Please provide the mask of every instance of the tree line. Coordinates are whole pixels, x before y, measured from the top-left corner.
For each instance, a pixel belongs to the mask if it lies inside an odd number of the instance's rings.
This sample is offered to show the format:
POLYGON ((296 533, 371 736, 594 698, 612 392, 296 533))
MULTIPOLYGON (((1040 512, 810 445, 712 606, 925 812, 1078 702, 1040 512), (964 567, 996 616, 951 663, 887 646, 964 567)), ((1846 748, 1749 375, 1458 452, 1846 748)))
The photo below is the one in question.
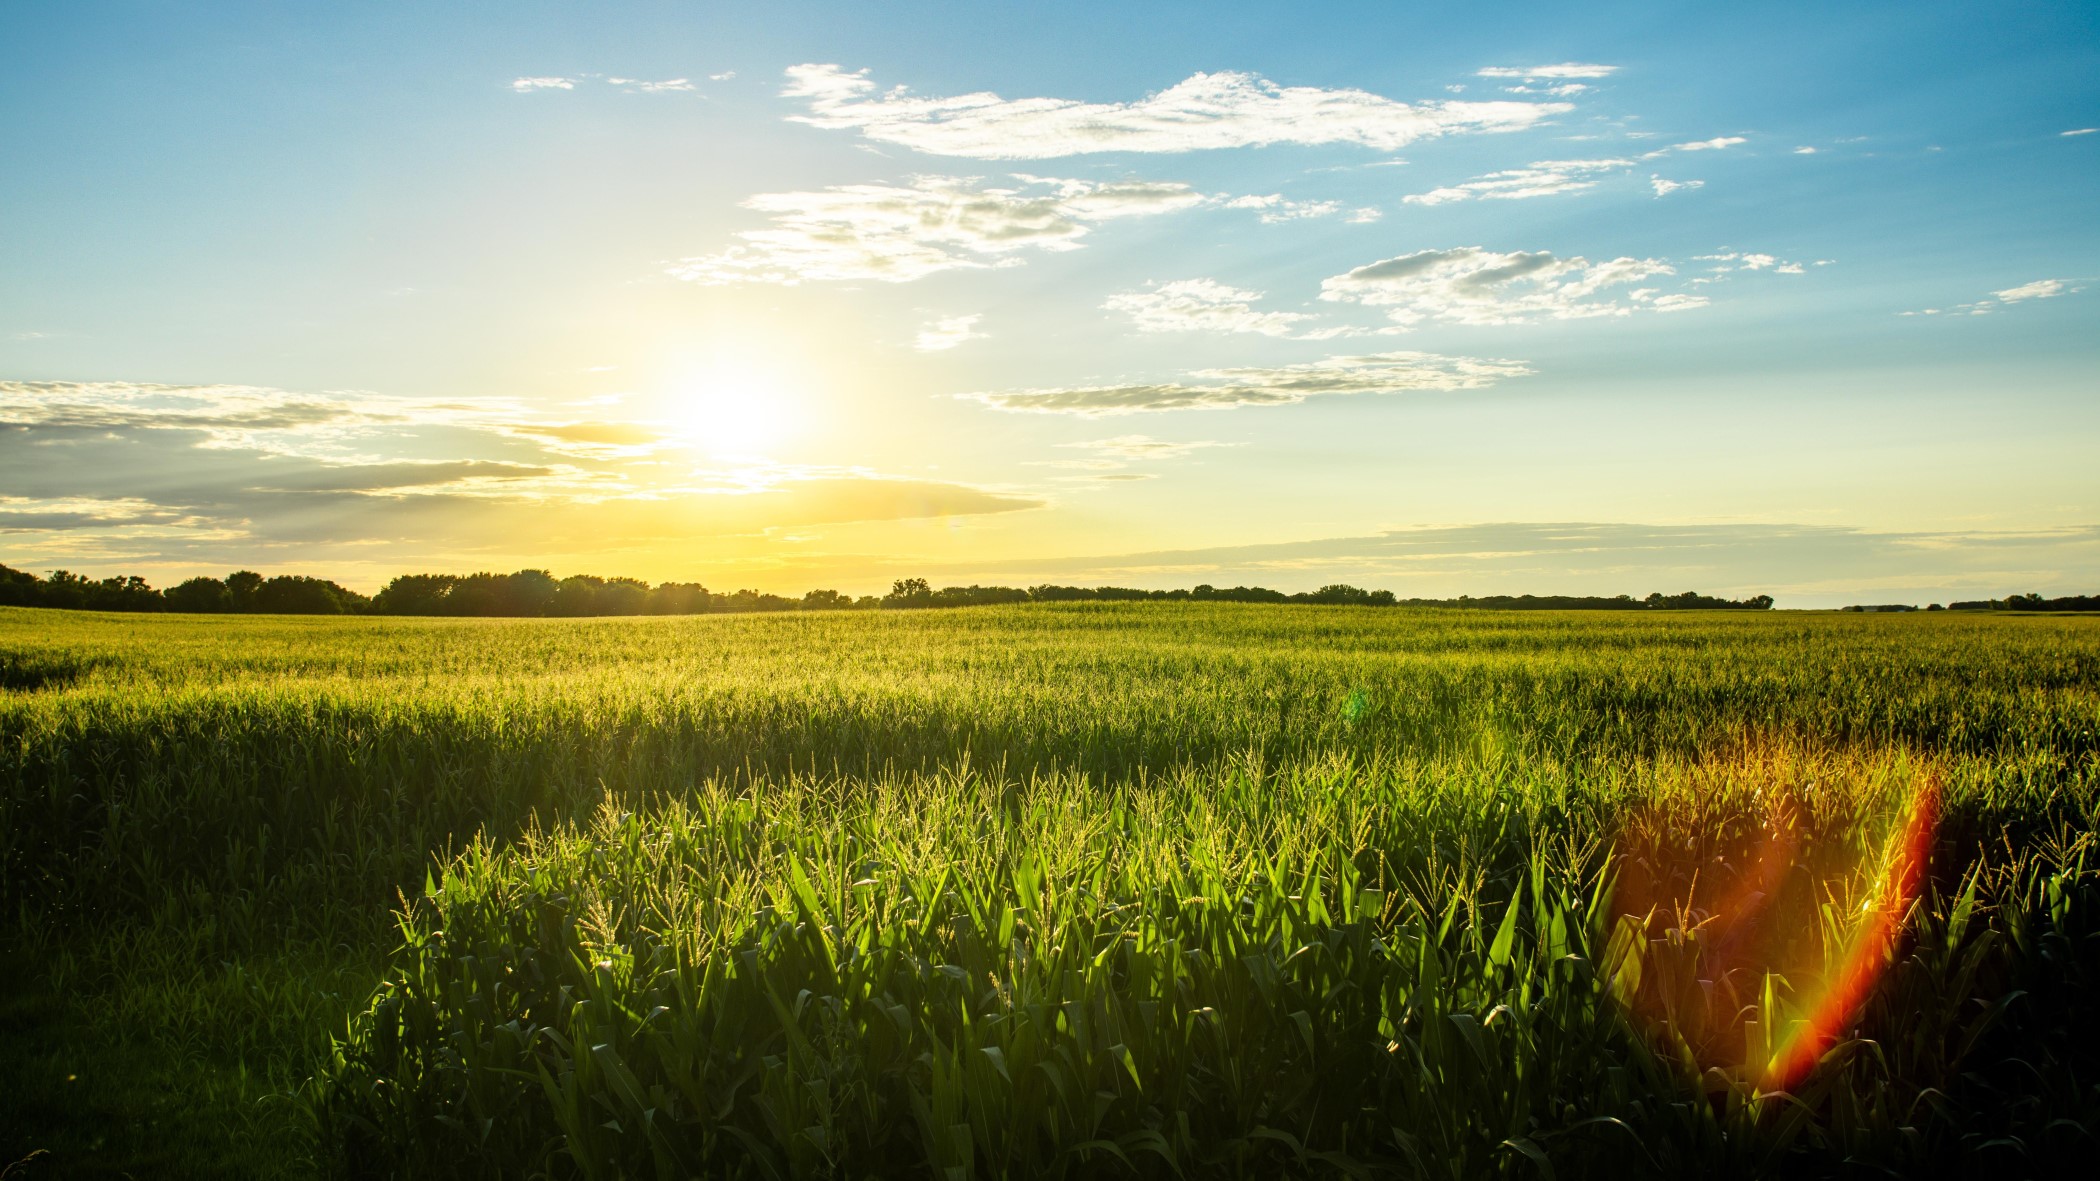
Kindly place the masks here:
POLYGON ((577 575, 557 579, 544 569, 499 573, 400 575, 369 597, 325 579, 296 575, 265 576, 245 569, 220 578, 195 577, 158 591, 140 576, 94 579, 59 569, 44 577, 0 565, 0 605, 134 612, 511 617, 571 617, 930 608, 1037 602, 1110 601, 1181 601, 1530 610, 1769 609, 1774 601, 1766 594, 1738 601, 1696 594, 1629 596, 1463 596, 1453 599, 1398 598, 1391 592, 1335 583, 1310 592, 1288 593, 1258 586, 1215 587, 1207 584, 1171 590, 1043 584, 1025 588, 975 585, 935 588, 924 578, 897 579, 888 594, 856 597, 829 589, 812 590, 796 599, 746 588, 726 595, 692 582, 649 583, 632 578, 577 575))

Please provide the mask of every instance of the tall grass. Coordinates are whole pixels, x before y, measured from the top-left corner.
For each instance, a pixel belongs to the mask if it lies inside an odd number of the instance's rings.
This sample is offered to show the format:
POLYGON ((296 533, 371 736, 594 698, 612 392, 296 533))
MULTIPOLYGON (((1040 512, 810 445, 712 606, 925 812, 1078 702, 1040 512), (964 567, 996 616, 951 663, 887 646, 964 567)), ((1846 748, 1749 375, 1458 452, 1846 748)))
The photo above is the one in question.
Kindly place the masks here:
POLYGON ((2096 1148, 2094 789, 2100 768, 2100 632, 2084 619, 1690 615, 1538 615, 1162 604, 1078 604, 940 612, 577 622, 129 618, 0 611, 0 663, 24 673, 0 692, 0 886, 14 955, 65 1021, 135 1032, 122 1052, 254 1075, 224 1093, 247 1114, 235 1137, 304 1145, 296 1155, 195 1157, 189 1167, 311 1168, 354 1175, 1147 1176, 1907 1173, 2047 1166, 2096 1148), (1898 835, 1928 795, 1938 817, 1905 890, 1889 889, 1898 835), (1826 1030, 1806 1026, 1862 962, 1870 985, 1826 1030), (1775 1091, 1774 1062, 1807 1043, 1814 1068, 1775 1091))

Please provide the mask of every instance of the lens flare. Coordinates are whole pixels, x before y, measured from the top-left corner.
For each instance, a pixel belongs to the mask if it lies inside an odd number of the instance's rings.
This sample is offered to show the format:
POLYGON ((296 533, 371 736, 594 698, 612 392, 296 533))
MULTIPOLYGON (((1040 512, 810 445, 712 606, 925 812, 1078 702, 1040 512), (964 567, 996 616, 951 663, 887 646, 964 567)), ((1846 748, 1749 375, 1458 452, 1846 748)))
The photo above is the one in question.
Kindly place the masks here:
POLYGON ((1766 1067, 1760 1084, 1767 1091, 1790 1091, 1799 1085, 1838 1039, 1848 1019, 1865 1000, 1888 963, 1890 953, 1921 890, 1938 823, 1941 802, 1937 780, 1927 779, 1913 797, 1907 814, 1885 854, 1879 889, 1870 896, 1843 960, 1803 1020, 1795 1024, 1766 1067))
POLYGON ((1687 769, 1690 789, 1633 814, 1621 834, 1614 908, 1619 917, 1603 966, 1613 991, 1639 1027, 1671 1058, 1702 1074, 1717 1070, 1736 1085, 1764 1092, 1791 1091, 1839 1041, 1886 969, 1923 886, 1941 812, 1940 782, 1929 768, 1906 767, 1903 754, 1810 754, 1773 747, 1753 747, 1732 758, 1687 769), (1876 807, 1877 781, 1901 792, 1893 824, 1856 853, 1807 843, 1805 809, 1876 807), (1844 913, 1822 922, 1827 901, 1863 898, 1844 913))

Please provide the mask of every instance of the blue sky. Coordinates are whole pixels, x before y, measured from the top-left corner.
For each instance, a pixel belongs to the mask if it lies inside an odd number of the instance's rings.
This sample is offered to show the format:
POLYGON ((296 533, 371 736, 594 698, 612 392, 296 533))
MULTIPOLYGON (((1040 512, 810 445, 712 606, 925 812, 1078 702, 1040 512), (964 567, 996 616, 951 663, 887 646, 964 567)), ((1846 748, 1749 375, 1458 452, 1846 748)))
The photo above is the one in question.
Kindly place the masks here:
POLYGON ((87 4, 0 10, 0 520, 0 562, 165 578, 241 565, 327 574, 368 588, 399 570, 540 566, 773 589, 879 589, 891 579, 1387 585, 1403 593, 1765 591, 1798 606, 2100 588, 2099 234, 2100 12, 2088 4, 1777 6, 1710 12, 1650 5, 1530 6, 506 5, 192 6, 87 4))

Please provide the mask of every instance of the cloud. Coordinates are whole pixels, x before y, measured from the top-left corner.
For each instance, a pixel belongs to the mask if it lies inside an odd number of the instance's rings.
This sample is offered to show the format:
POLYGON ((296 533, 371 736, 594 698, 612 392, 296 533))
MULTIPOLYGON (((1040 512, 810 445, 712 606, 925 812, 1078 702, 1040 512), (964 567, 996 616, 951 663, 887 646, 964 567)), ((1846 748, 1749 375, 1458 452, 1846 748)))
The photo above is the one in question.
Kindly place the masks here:
POLYGON ((1278 194, 1246 195, 1224 199, 1222 206, 1229 209, 1250 209, 1258 211, 1260 221, 1265 224, 1274 224, 1288 221, 1329 216, 1339 212, 1342 208, 1339 202, 1330 200, 1305 202, 1289 200, 1278 194))
POLYGON ((1970 303, 1959 304, 1946 308, 1929 308, 1898 313, 1905 316, 1969 315, 1986 315, 2008 306, 2033 300, 2048 299, 2078 293, 2085 289, 2081 281, 2069 279, 2040 279, 1991 293, 1989 298, 1970 303))
POLYGON ((1344 217, 1344 221, 1351 224, 1367 224, 1379 221, 1383 218, 1384 214, 1382 210, 1375 207, 1361 207, 1351 211, 1344 217))
POLYGON ((1023 177, 1019 188, 988 188, 977 179, 920 176, 903 186, 868 184, 754 196, 743 204, 771 216, 772 226, 737 233, 741 242, 718 254, 687 259, 668 270, 678 278, 710 285, 751 282, 793 285, 809 281, 862 281, 906 282, 951 269, 1020 265, 1019 250, 1074 250, 1094 225, 1107 220, 1171 212, 1199 205, 1206 199, 1185 184, 1162 182, 1100 182, 1023 177))
POLYGON ((1145 291, 1122 292, 1109 297, 1102 308, 1127 315, 1140 331, 1149 333, 1194 332, 1248 333, 1299 339, 1326 339, 1343 333, 1343 329, 1306 332, 1301 326, 1319 317, 1303 313, 1255 310, 1254 303, 1264 297, 1260 292, 1231 287, 1206 278, 1162 282, 1145 291))
MULTIPOLYGON (((1721 137, 1685 143, 1644 153, 1638 159, 1621 157, 1533 162, 1523 167, 1489 173, 1461 183, 1402 198, 1405 203, 1430 206, 1473 199, 1522 199, 1583 192, 1594 188, 1600 181, 1638 166, 1641 161, 1662 158, 1674 152, 1714 150, 1746 142, 1743 137, 1721 137)), ((1658 197, 1679 188, 1697 187, 1704 182, 1663 182, 1656 190, 1658 197)))
POLYGON ((1520 68, 1512 67, 1487 67, 1477 71, 1477 76, 1495 78, 1513 78, 1526 80, 1555 79, 1600 79, 1610 76, 1620 68, 1616 66, 1571 62, 1520 68))
POLYGON ((736 77, 736 71, 731 70, 718 73, 708 75, 709 80, 720 82, 732 80, 736 77))
POLYGON ((918 333, 913 347, 920 351, 942 351, 951 349, 971 340, 984 339, 986 335, 973 329, 981 317, 979 313, 935 319, 918 333))
POLYGON ((2092 525, 2013 532, 1882 532, 1856 528, 1778 523, 1672 524, 1589 522, 1519 522, 1419 526, 1357 536, 1193 549, 1036 559, 971 567, 967 576, 987 581, 1040 579, 1147 586, 1250 583, 1297 591, 1339 581, 1392 589, 1403 597, 1454 597, 1461 594, 1643 594, 1690 589, 1733 597, 1772 593, 1783 607, 1832 607, 1861 602, 1925 602, 1998 597, 2016 591, 2083 592, 2100 579, 2100 528, 2092 525))
POLYGON ((817 127, 858 131, 869 140, 899 145, 928 154, 983 159, 1042 159, 1107 151, 1176 152, 1280 144, 1354 144, 1384 151, 1442 135, 1520 130, 1573 108, 1565 103, 1438 101, 1412 104, 1353 89, 1283 87, 1252 74, 1233 72, 1199 73, 1166 90, 1131 103, 1093 103, 1051 98, 1008 100, 987 91, 951 97, 918 97, 901 87, 880 92, 865 70, 850 73, 833 64, 804 64, 788 68, 784 96, 806 100, 810 113, 791 118, 817 127))
POLYGON ((1334 357, 1315 362, 1267 368, 1225 368, 1198 370, 1189 375, 1192 381, 1002 391, 960 395, 1002 411, 1098 417, 1143 412, 1293 404, 1314 396, 1484 389, 1505 378, 1527 376, 1533 371, 1521 362, 1445 356, 1415 352, 1390 352, 1376 355, 1334 357))
POLYGON ((687 78, 678 78, 660 81, 649 81, 616 77, 606 79, 610 84, 625 87, 631 92, 644 93, 662 93, 692 91, 696 88, 687 78))
POLYGON ((2093 134, 2100 131, 2100 127, 2089 127, 2076 129, 2066 130, 2059 133, 2060 137, 2075 137, 2093 134))
POLYGON ((306 394, 260 387, 0 380, 0 546, 22 559, 61 564, 109 561, 259 562, 272 555, 325 554, 339 547, 385 546, 393 561, 459 561, 494 548, 594 553, 618 542, 657 549, 695 537, 740 535, 781 525, 1007 512, 1037 507, 1038 498, 944 481, 902 478, 866 469, 764 463, 710 464, 666 434, 661 423, 551 420, 502 399, 444 401, 349 393, 306 394))
POLYGON ((2067 279, 2042 279, 1992 293, 2001 301, 2009 304, 2031 299, 2053 298, 2076 290, 2067 279))
POLYGON ((576 80, 557 76, 528 76, 516 78, 509 84, 515 92, 526 93, 548 89, 573 90, 576 80))
POLYGON ((1471 325, 1517 324, 1535 320, 1627 315, 1638 310, 1679 310, 1704 304, 1694 296, 1662 305, 1651 287, 1618 294, 1611 291, 1653 276, 1674 274, 1674 268, 1662 260, 1624 257, 1597 262, 1581 257, 1558 258, 1549 252, 1496 253, 1475 246, 1443 250, 1427 250, 1383 260, 1323 280, 1321 299, 1386 308, 1388 317, 1403 327, 1431 319, 1471 325))
POLYGON ((1061 447, 1089 450, 1101 455, 1127 460, 1163 460, 1180 458, 1204 448, 1236 445, 1210 441, 1168 441, 1155 439, 1141 434, 1128 434, 1101 439, 1062 444, 1061 447))
POLYGON ((1699 188, 1704 186, 1703 180, 1675 181, 1653 174, 1650 183, 1656 197, 1662 197, 1674 192, 1699 188))
POLYGON ((1801 146, 1793 149, 1793 154, 1809 155, 1818 153, 1818 148, 1811 146, 1801 146))
POLYGON ((1597 178, 1634 166, 1635 160, 1603 159, 1535 162, 1522 168, 1493 172, 1460 184, 1403 197, 1405 204, 1436 205, 1473 199, 1523 199, 1583 191, 1595 187, 1597 178))

